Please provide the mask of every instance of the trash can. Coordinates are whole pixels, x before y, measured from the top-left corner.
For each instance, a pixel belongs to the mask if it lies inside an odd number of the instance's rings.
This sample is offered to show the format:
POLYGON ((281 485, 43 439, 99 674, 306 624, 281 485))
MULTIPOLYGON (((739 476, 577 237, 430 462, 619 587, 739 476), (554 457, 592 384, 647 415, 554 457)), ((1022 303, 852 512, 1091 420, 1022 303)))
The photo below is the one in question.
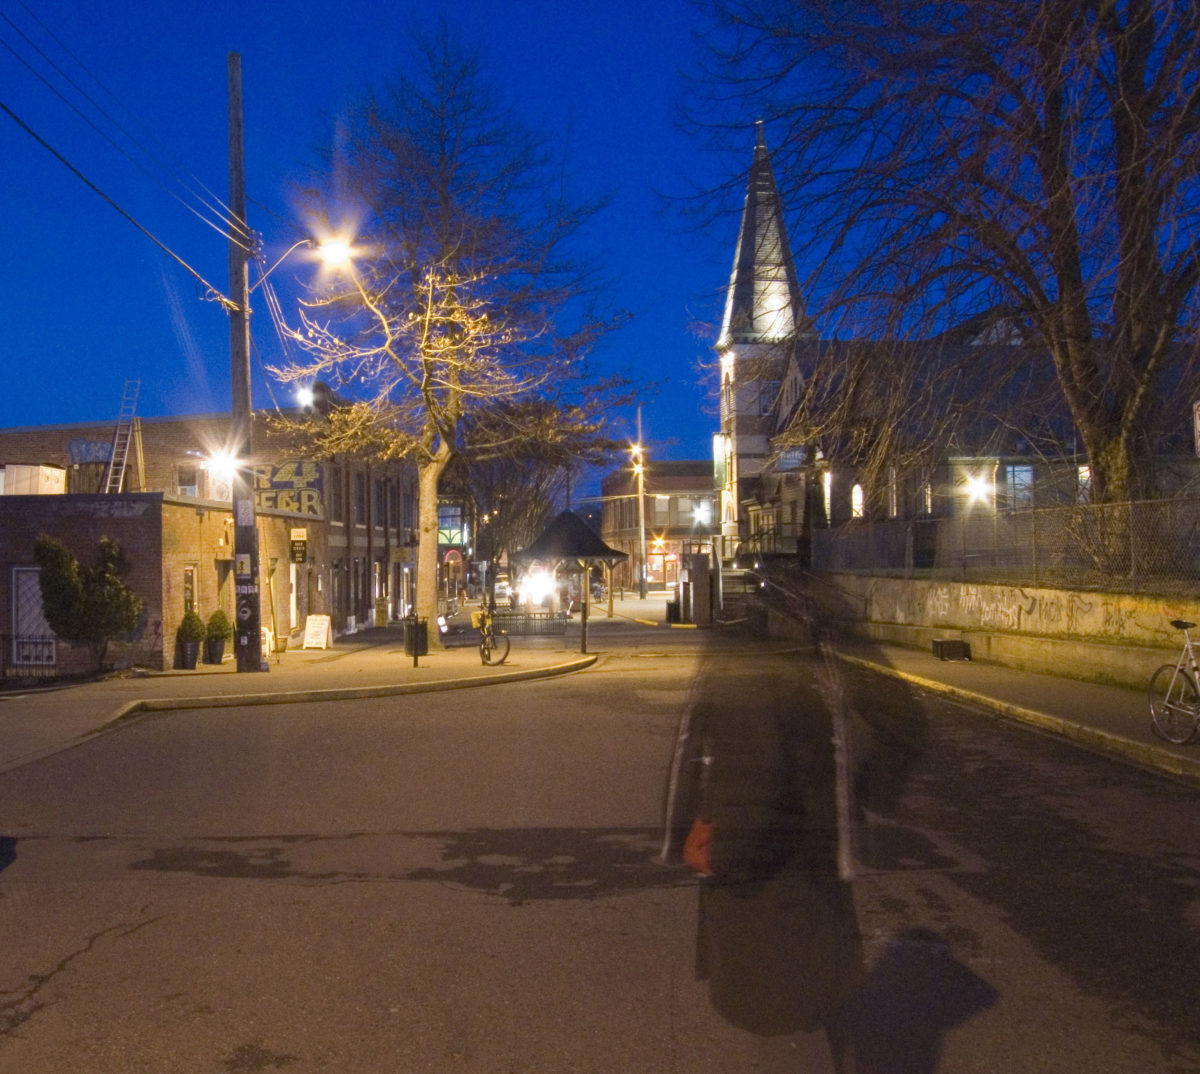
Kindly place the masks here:
POLYGON ((404 646, 405 654, 409 656, 421 656, 428 655, 428 626, 426 618, 419 618, 412 616, 404 619, 404 646))
POLYGON ((680 605, 680 601, 668 601, 666 604, 666 622, 669 624, 681 622, 680 605))

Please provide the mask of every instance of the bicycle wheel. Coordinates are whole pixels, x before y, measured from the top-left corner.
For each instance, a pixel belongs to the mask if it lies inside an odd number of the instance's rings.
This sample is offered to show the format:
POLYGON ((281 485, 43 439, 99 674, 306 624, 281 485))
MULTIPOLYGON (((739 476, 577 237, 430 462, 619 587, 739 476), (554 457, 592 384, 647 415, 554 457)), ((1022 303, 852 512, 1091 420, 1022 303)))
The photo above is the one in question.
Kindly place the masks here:
POLYGON ((1163 665, 1155 673, 1150 682, 1149 693, 1150 710, 1153 730, 1164 740, 1178 744, 1188 743, 1195 735, 1200 714, 1200 695, 1191 676, 1172 665, 1163 665))
POLYGON ((480 651, 484 664, 495 665, 503 664, 509 654, 510 642, 508 635, 504 633, 497 634, 489 632, 489 634, 481 644, 480 651))

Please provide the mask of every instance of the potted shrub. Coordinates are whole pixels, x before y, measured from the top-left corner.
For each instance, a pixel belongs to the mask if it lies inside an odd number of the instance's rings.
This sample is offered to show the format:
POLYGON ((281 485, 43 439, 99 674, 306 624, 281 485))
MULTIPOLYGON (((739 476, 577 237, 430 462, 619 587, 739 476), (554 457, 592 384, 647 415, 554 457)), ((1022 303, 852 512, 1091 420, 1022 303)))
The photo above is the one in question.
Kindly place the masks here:
POLYGON ((204 622, 196 612, 189 611, 184 614, 177 631, 177 641, 179 648, 181 667, 188 669, 194 669, 198 658, 200 645, 206 634, 206 628, 204 622))
POLYGON ((207 623, 205 641, 205 662, 211 664, 220 664, 223 658, 226 641, 233 636, 232 625, 224 611, 219 608, 212 613, 207 623))

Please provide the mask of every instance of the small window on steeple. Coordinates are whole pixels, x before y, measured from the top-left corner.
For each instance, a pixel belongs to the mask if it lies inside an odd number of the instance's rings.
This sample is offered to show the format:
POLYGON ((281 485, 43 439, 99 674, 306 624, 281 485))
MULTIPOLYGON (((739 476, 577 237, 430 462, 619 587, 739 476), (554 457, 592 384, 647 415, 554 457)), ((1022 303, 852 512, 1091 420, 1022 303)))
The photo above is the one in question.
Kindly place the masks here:
POLYGON ((779 381, 764 382, 760 390, 758 413, 762 416, 768 416, 773 410, 779 393, 780 385, 779 381))

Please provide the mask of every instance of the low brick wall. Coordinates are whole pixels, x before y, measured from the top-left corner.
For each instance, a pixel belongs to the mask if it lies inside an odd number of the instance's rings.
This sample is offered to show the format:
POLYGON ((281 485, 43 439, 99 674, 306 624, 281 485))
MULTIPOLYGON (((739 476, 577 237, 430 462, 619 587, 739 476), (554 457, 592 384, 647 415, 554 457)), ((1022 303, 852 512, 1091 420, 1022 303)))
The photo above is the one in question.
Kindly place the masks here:
POLYGON ((961 639, 970 644, 972 656, 1022 668, 1142 688, 1157 665, 1176 660, 1182 635, 1169 625, 1172 618, 1200 622, 1200 593, 1193 600, 1121 594, 833 574, 825 576, 845 598, 845 605, 863 633, 875 639, 931 649, 934 639, 961 639))

